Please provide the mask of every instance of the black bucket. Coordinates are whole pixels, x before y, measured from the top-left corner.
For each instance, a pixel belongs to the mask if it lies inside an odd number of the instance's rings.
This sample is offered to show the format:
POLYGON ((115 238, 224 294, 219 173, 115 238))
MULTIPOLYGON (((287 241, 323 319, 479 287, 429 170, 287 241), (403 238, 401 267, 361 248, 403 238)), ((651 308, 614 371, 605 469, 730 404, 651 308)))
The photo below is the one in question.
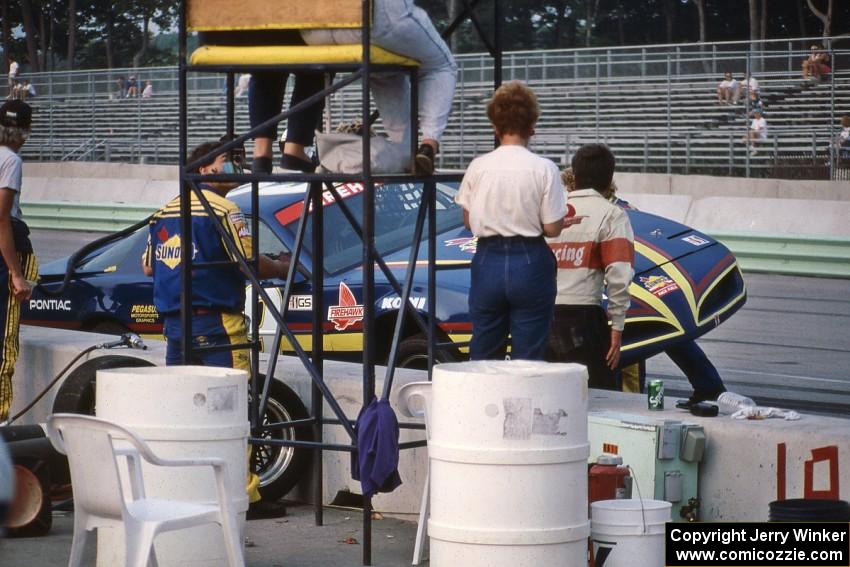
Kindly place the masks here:
POLYGON ((850 504, 842 500, 798 499, 789 499, 769 503, 769 522, 803 522, 816 521, 825 522, 829 521, 842 522, 850 522, 850 504))

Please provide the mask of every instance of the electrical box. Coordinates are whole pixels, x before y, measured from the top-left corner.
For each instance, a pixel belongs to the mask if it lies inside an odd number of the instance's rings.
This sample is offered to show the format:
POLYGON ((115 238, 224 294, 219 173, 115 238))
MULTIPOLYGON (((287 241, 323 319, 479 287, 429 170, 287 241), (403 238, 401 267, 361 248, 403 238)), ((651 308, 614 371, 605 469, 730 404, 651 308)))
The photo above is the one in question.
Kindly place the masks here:
POLYGON ((686 521, 681 511, 685 507, 685 515, 693 510, 690 500, 697 498, 699 465, 705 451, 706 437, 702 426, 675 420, 614 412, 591 412, 588 416, 588 432, 590 447, 589 462, 594 462, 601 453, 613 453, 622 456, 623 464, 632 467, 633 479, 632 498, 664 500, 672 503, 672 521, 686 521))

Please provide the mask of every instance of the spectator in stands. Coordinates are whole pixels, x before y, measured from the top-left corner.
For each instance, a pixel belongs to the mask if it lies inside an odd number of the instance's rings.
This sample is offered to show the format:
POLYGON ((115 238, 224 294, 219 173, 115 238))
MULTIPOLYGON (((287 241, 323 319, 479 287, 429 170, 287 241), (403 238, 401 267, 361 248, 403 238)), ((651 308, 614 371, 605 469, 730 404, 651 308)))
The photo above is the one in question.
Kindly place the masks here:
POLYGON ((133 97, 137 97, 139 93, 138 94, 138 90, 137 81, 135 75, 130 75, 127 82, 127 90, 126 95, 128 98, 133 97))
POLYGON ((34 85, 33 86, 27 78, 23 82, 17 85, 17 91, 18 95, 17 98, 24 101, 36 95, 36 91, 34 85))
POLYGON ((746 91, 748 96, 752 97, 752 93, 755 93, 758 98, 759 94, 759 84, 757 80, 754 76, 750 75, 746 75, 740 80, 739 85, 738 92, 736 98, 736 104, 738 98, 746 91))
POLYGON ((567 212, 563 229, 557 237, 547 240, 557 259, 557 296, 549 344, 551 360, 562 362, 578 362, 588 367, 590 387, 616 390, 620 389, 615 372, 619 366, 621 341, 626 312, 630 304, 629 286, 633 275, 634 235, 629 219, 624 209, 610 201, 616 189, 612 188, 615 159, 608 147, 599 143, 582 146, 572 159, 573 186, 567 171, 562 178, 568 187, 567 212), (608 294, 607 310, 602 308, 603 290, 608 294))
POLYGON ((753 117, 751 123, 750 128, 744 140, 744 142, 749 144, 751 148, 751 155, 757 155, 757 145, 762 142, 767 140, 767 123, 760 109, 754 109, 752 113, 753 117))
POLYGON ((841 129, 835 139, 834 146, 840 158, 845 159, 850 157, 850 115, 843 115, 840 120, 841 129))
POLYGON ((764 104, 757 91, 751 91, 748 93, 749 101, 749 107, 751 112, 757 110, 764 113, 764 104))
POLYGON ((10 99, 14 98, 14 88, 16 84, 19 71, 19 64, 12 55, 7 55, 8 71, 8 91, 7 98, 10 99))
POLYGON ((151 80, 148 80, 145 82, 145 86, 141 94, 142 98, 147 99, 152 98, 154 92, 151 80))
MULTIPOLYGON (((319 126, 325 100, 321 100, 305 109, 288 117, 286 133, 287 137, 280 164, 284 169, 307 172, 314 171, 315 165, 304 149, 313 144, 314 132, 319 126)), ((289 73, 276 71, 262 71, 251 75, 248 84, 249 117, 251 129, 280 114, 289 73)), ((267 30, 247 32, 202 32, 199 38, 201 45, 303 45, 304 41, 297 30, 267 30)), ((255 136, 251 169, 255 173, 272 173, 273 144, 277 136, 277 124, 264 129, 255 136)), ((320 72, 301 71, 294 73, 295 81, 290 102, 290 108, 324 89, 324 74, 320 72)))
POLYGON ((516 359, 543 359, 552 318, 556 292, 556 261, 543 236, 556 236, 560 233, 566 211, 565 196, 557 167, 554 163, 531 152, 527 147, 539 115, 539 104, 532 90, 516 80, 499 86, 487 107, 487 115, 500 142, 499 148, 473 160, 466 171, 455 199, 464 208, 464 223, 478 239, 476 252, 472 259, 469 310, 473 328, 470 346, 470 359, 504 359, 509 333, 512 341, 511 356, 516 359))
MULTIPOLYGON (((434 27, 426 12, 413 4, 413 0, 375 0, 373 10, 372 42, 386 50, 418 60, 420 64, 418 71, 419 113, 422 142, 417 152, 413 169, 417 174, 426 175, 433 173, 435 157, 439 150, 439 143, 447 124, 452 105, 457 68, 451 52, 434 27)), ((381 114, 384 127, 392 141, 406 145, 417 132, 411 132, 409 117, 409 82, 406 74, 382 74, 372 75, 371 80, 375 102, 381 114)), ((305 30, 301 32, 308 44, 343 44, 360 43, 359 32, 350 30, 305 30)))
POLYGON ((248 91, 251 77, 251 74, 247 73, 242 73, 239 77, 236 87, 235 86, 234 96, 238 98, 239 97, 245 96, 248 91))
POLYGON ((817 44, 813 44, 810 48, 810 55, 803 61, 802 68, 803 78, 820 81, 823 75, 828 75, 831 71, 829 64, 830 58, 828 53, 822 49, 824 48, 817 44))
POLYGON ((121 99, 126 98, 127 94, 127 88, 125 79, 123 75, 118 77, 116 81, 118 88, 118 90, 116 94, 117 98, 121 99))
POLYGON ((738 95, 738 82, 735 80, 730 72, 726 72, 722 81, 718 84, 717 91, 717 102, 723 104, 732 104, 736 102, 738 95))

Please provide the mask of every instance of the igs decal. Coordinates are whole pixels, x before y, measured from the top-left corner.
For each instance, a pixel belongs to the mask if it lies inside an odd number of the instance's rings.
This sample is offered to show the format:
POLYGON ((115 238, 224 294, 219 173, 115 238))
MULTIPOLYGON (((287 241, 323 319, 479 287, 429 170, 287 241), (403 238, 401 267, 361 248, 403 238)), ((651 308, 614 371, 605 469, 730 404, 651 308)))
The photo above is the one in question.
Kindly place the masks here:
POLYGON ((364 313, 364 306, 358 303, 353 293, 350 289, 344 282, 340 282, 339 287, 339 305, 329 306, 328 316, 328 320, 334 323, 335 330, 342 331, 352 326, 363 319, 364 313))

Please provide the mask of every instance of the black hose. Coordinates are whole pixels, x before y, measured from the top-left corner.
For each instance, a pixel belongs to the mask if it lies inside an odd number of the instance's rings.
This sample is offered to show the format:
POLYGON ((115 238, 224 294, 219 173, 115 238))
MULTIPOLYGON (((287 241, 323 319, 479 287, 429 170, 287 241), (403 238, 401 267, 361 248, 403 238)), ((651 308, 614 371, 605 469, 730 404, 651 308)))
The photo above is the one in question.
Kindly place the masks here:
POLYGON ((76 355, 36 397, 25 407, 7 421, 4 425, 10 425, 19 418, 26 413, 47 394, 47 393, 64 375, 81 357, 96 349, 101 348, 101 343, 88 347, 76 355))

